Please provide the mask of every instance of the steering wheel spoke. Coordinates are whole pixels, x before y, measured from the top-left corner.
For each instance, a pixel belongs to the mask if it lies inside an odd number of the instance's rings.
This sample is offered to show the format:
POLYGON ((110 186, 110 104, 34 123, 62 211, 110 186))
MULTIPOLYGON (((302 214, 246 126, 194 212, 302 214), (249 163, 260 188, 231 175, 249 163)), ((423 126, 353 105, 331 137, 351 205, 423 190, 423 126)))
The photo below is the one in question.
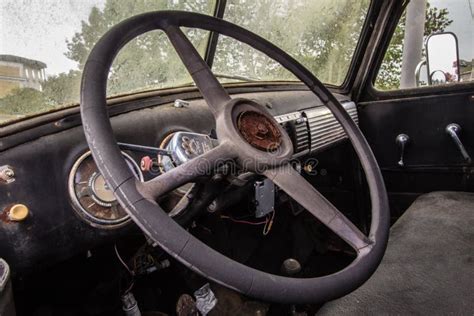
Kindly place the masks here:
POLYGON ((348 219, 329 201, 294 169, 288 164, 265 171, 264 174, 291 197, 326 226, 350 245, 353 249, 357 251, 370 245, 370 240, 348 219))
POLYGON ((186 68, 190 74, 214 115, 215 117, 220 109, 230 100, 230 96, 228 94, 219 82, 205 61, 201 57, 193 45, 179 27, 175 25, 170 25, 164 30, 186 68))
POLYGON ((183 185, 192 181, 201 176, 209 176, 220 166, 235 157, 230 144, 224 142, 200 156, 192 159, 187 162, 168 171, 153 179, 146 182, 137 182, 137 189, 143 196, 151 200, 154 200, 163 195, 183 185))

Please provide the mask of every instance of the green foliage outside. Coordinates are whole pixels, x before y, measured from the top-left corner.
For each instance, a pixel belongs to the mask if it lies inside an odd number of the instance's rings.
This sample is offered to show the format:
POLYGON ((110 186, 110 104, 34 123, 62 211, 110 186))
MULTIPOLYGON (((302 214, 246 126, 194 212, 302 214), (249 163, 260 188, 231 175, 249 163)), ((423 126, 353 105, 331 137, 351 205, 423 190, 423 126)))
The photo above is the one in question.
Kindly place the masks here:
MULTIPOLYGON (((88 55, 96 42, 108 29, 127 18, 145 12, 160 10, 184 10, 212 14, 214 9, 213 1, 204 0, 182 1, 152 0, 107 0, 102 11, 95 7, 91 11, 87 21, 83 21, 80 32, 76 33, 72 39, 66 41, 67 49, 66 56, 70 59, 77 62, 79 70, 74 70, 49 77, 42 84, 43 92, 31 89, 15 89, 7 96, 0 99, 0 124, 3 116, 7 116, 7 120, 20 116, 45 112, 77 103, 79 99, 81 72, 88 55)), ((160 32, 149 32, 128 43, 121 51, 116 58, 111 69, 108 85, 108 95, 113 95, 147 89, 169 87, 192 82, 191 78, 184 67, 164 34, 160 32)), ((207 32, 192 29, 184 31, 201 54, 207 43, 207 32)))
MULTIPOLYGON (((113 95, 132 91, 173 86, 192 81, 164 33, 158 31, 154 31, 142 35, 133 40, 122 49, 116 58, 111 69, 108 85, 108 94, 113 95)), ((95 44, 105 32, 115 25, 129 17, 146 12, 161 10, 181 10, 199 12, 212 15, 214 8, 213 1, 204 0, 182 1, 178 2, 163 0, 139 0, 135 1, 119 0, 107 0, 103 10, 94 7, 91 11, 88 21, 83 21, 81 29, 72 39, 67 41, 68 50, 65 56, 78 63, 79 69, 83 69, 88 55, 95 44)), ((207 43, 207 32, 192 29, 184 32, 202 54, 207 43)))
MULTIPOLYGON (((326 0, 317 1, 305 0, 228 0, 225 19, 240 25, 271 41, 294 57, 314 73, 322 82, 340 85, 344 81, 366 17, 370 1, 326 0)), ((80 31, 66 42, 67 48, 66 56, 77 63, 79 69, 49 77, 43 84, 43 92, 30 89, 18 89, 0 100, 0 114, 17 115, 27 115, 44 112, 78 102, 81 73, 88 55, 94 45, 103 34, 114 25, 131 16, 145 12, 167 9, 193 11, 212 15, 214 8, 213 1, 202 0, 184 1, 152 0, 107 0, 103 9, 92 8, 87 21, 83 21, 80 31)), ((126 45, 115 59, 110 72, 108 86, 108 96, 142 90, 162 88, 192 83, 191 78, 163 32, 153 31, 140 36, 126 45)), ((296 80, 293 76, 279 65, 254 49, 237 41, 220 36, 213 67, 213 72, 243 76, 259 80, 296 80)), ((404 16, 396 31, 377 80, 377 87, 384 89, 398 88, 400 76, 404 29, 404 16)), ((442 30, 452 22, 447 19, 447 10, 428 9, 425 34, 442 30)), ((203 56, 209 33, 202 30, 185 29, 185 33, 203 56)))
POLYGON ((30 88, 14 89, 10 94, 1 99, 0 98, 0 102, 1 114, 5 114, 13 116, 29 114, 33 114, 39 112, 48 111, 53 105, 49 99, 41 92, 37 90, 30 88))
MULTIPOLYGON (((366 17, 370 2, 369 0, 357 1, 333 0, 317 1, 265 0, 261 1, 241 0, 231 0, 227 4, 225 19, 242 26, 254 32, 280 47, 300 62, 310 70, 323 82, 338 85, 344 81, 366 17)), ((218 45, 213 68, 218 73, 226 73, 233 72, 240 75, 261 80, 296 80, 293 76, 279 65, 253 48, 229 38, 223 38, 218 45)))

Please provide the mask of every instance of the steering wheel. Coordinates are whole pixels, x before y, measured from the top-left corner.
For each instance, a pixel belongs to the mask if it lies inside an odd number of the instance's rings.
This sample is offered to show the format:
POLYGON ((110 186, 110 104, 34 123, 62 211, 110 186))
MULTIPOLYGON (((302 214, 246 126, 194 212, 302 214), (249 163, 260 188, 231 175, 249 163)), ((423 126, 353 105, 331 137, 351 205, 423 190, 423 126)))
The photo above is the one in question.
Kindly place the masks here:
POLYGON ((87 141, 98 168, 120 203, 139 227, 168 253, 189 268, 207 278, 249 296, 268 301, 283 303, 315 303, 327 301, 345 295, 363 284, 373 273, 381 261, 387 244, 389 228, 389 211, 387 195, 381 173, 373 154, 364 136, 332 93, 307 69, 283 51, 264 39, 232 23, 202 14, 174 11, 159 11, 142 14, 128 19, 113 27, 98 41, 89 56, 84 68, 81 86, 81 113, 83 126, 87 141), (357 256, 351 264, 339 272, 327 276, 312 278, 292 278, 275 275, 257 270, 237 262, 217 252, 196 238, 167 215, 155 201, 160 196, 200 176, 207 175, 220 163, 231 158, 244 169, 266 176, 355 250, 357 256), (179 27, 198 28, 226 35, 247 44, 264 53, 281 64, 303 82, 332 112, 344 129, 353 145, 366 175, 371 198, 371 224, 369 236, 365 235, 296 171, 288 164, 293 154, 292 142, 286 132, 274 119, 262 105, 250 100, 230 97, 179 27), (123 159, 113 133, 106 106, 106 89, 108 73, 115 56, 126 43, 141 34, 158 28, 165 32, 199 89, 215 118, 219 145, 203 154, 149 181, 142 183, 135 178, 123 159))

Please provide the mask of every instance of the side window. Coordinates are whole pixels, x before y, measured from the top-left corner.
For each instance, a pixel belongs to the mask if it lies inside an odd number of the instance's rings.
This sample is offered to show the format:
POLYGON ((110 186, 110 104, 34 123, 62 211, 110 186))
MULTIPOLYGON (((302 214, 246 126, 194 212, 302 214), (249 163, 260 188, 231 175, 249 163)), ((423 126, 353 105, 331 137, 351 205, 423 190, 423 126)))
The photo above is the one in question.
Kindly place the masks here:
POLYGON ((379 90, 392 90, 412 88, 435 85, 447 85, 465 82, 474 81, 474 75, 472 67, 474 56, 474 25, 473 21, 474 13, 474 4, 472 0, 411 0, 401 18, 392 38, 375 81, 375 88, 379 90))

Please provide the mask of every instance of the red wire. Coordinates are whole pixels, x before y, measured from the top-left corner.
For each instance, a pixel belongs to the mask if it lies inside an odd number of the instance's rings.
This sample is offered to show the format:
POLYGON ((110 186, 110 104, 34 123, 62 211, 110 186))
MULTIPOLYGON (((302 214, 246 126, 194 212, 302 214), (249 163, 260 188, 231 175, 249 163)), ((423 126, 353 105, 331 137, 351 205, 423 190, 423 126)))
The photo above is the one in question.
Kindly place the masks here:
POLYGON ((226 216, 221 216, 221 218, 230 220, 231 221, 237 223, 252 225, 263 225, 267 223, 267 220, 259 222, 253 222, 249 221, 239 220, 226 216))

